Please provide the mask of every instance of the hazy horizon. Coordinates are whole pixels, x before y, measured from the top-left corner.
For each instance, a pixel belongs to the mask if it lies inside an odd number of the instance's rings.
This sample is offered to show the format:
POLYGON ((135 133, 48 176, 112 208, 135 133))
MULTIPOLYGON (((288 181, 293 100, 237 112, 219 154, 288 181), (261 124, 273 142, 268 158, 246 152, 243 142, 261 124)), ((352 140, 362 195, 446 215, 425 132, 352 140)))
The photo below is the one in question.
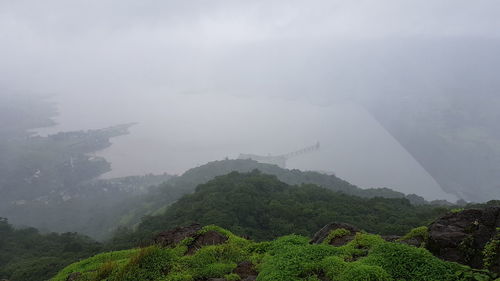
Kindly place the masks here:
POLYGON ((108 176, 163 171, 177 173, 211 160, 236 157, 238 153, 277 154, 295 150, 320 140, 323 154, 312 154, 290 161, 290 167, 333 172, 361 187, 386 187, 431 198, 444 195, 437 182, 447 191, 456 189, 457 196, 482 200, 499 194, 500 187, 497 183, 499 137, 494 128, 497 118, 495 107, 500 86, 498 81, 500 36, 500 3, 492 0, 471 1, 441 0, 432 2, 383 0, 378 2, 362 1, 270 1, 234 2, 193 0, 180 2, 134 1, 74 1, 51 0, 42 2, 32 1, 0 2, 0 89, 4 92, 21 92, 53 97, 60 105, 59 126, 47 130, 74 130, 104 127, 121 123, 138 122, 129 135, 114 139, 112 147, 100 153, 113 163, 113 171, 108 176), (474 159, 468 167, 466 159, 474 159), (465 171, 473 171, 468 179, 465 171))

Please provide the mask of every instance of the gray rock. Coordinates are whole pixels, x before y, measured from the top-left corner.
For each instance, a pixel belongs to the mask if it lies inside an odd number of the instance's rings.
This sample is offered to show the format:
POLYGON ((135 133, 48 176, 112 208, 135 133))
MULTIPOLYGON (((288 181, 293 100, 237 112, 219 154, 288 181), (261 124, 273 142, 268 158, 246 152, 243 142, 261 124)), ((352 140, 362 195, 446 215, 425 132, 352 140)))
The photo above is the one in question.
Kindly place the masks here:
POLYGON ((186 238, 195 236, 198 231, 202 228, 200 224, 194 224, 184 227, 179 227, 166 231, 162 232, 155 237, 154 240, 155 243, 164 247, 173 246, 186 238))
POLYGON ((358 228, 352 225, 344 223, 338 223, 334 222, 329 224, 325 226, 314 235, 309 244, 321 244, 327 238, 331 231, 338 229, 347 229, 351 233, 345 236, 334 239, 328 244, 338 246, 344 245, 354 239, 356 233, 361 231, 358 228))
POLYGON ((228 239, 227 237, 215 231, 208 231, 204 233, 199 235, 194 236, 194 241, 189 244, 187 254, 190 255, 194 254, 197 250, 201 249, 204 246, 215 245, 219 245, 225 243, 228 239))
MULTIPOLYGON (((429 239, 426 248, 436 256, 444 260, 456 262, 480 269, 484 267, 483 262, 483 250, 486 244, 496 236, 498 232, 497 229, 500 225, 500 207, 491 207, 483 209, 470 209, 457 213, 450 213, 440 218, 429 226, 429 239)), ((498 271, 494 268, 498 268, 499 264, 493 264, 490 270, 498 271)))

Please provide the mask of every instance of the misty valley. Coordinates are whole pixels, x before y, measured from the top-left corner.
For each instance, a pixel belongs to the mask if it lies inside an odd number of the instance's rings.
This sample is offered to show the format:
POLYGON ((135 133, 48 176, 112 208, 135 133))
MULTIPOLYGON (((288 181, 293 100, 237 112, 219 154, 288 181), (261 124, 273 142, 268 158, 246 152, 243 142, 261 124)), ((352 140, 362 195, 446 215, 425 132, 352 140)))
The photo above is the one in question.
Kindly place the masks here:
POLYGON ((194 0, 164 1, 152 0, 21 0, 0 2, 0 281, 500 281, 500 0, 379 0, 375 1, 333 0, 254 0, 250 1, 194 0))
MULTIPOLYGON (((274 158, 241 155, 237 158, 212 161, 190 169, 179 175, 151 174, 113 178, 101 178, 111 167, 110 163, 95 153, 112 145, 112 139, 127 135, 134 124, 117 125, 101 129, 58 133, 41 136, 32 131, 39 126, 51 126, 56 112, 53 104, 46 99, 13 97, 2 100, 1 160, 0 251, 0 277, 9 280, 217 280, 345 280, 428 280, 428 274, 436 274, 435 280, 493 280, 499 271, 499 237, 500 201, 467 202, 463 199, 453 202, 438 198, 430 201, 416 194, 406 194, 387 188, 360 188, 330 173, 285 168, 283 163, 273 163, 274 158), (408 260, 408 270, 395 270, 399 259, 408 260), (460 226, 463 233, 456 241, 460 226), (397 261, 390 258, 401 255, 397 261), (36 110, 26 111, 27 106, 36 110)), ((320 143, 292 154, 321 153, 320 143)))

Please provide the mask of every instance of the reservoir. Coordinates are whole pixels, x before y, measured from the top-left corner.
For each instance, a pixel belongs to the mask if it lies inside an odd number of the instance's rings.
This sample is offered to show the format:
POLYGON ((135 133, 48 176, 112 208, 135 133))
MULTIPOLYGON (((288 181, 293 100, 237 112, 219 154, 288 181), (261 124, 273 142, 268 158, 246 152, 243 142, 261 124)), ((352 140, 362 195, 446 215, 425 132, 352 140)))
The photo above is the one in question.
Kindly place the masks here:
POLYGON ((180 174, 189 169, 211 161, 237 157, 241 153, 264 155, 276 155, 288 153, 321 142, 319 150, 297 156, 287 161, 287 168, 319 171, 333 174, 363 188, 387 187, 405 193, 415 193, 429 199, 441 198, 454 200, 453 196, 444 193, 436 182, 408 153, 363 107, 346 101, 325 105, 308 103, 301 100, 288 100, 258 96, 219 94, 194 93, 126 95, 120 98, 115 95, 90 96, 76 99, 63 95, 53 97, 60 113, 55 119, 57 126, 39 129, 37 133, 44 135, 63 131, 97 129, 124 123, 138 123, 130 129, 130 134, 112 139, 113 146, 96 153, 112 163, 112 171, 102 176, 107 178, 154 173, 180 174))

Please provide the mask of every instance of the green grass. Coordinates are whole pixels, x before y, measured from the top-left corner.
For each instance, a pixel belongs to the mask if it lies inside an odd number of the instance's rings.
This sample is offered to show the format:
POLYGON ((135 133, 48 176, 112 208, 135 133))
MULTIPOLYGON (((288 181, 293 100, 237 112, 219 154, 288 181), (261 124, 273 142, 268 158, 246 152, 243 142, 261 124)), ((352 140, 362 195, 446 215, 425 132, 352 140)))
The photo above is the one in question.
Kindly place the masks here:
POLYGON ((485 246, 483 250, 484 262, 484 266, 486 269, 490 268, 493 264, 495 260, 500 254, 500 233, 498 227, 497 229, 497 233, 485 246))
POLYGON ((428 243, 429 235, 429 231, 428 227, 424 226, 422 226, 413 229, 398 240, 399 241, 404 241, 412 239, 420 239, 422 242, 421 247, 426 247, 424 246, 428 243))
POLYGON ((339 229, 332 230, 326 238, 324 239, 323 244, 330 244, 331 241, 337 238, 343 237, 350 234, 350 231, 343 228, 339 228, 339 229))
POLYGON ((84 260, 79 262, 74 263, 65 268, 56 275, 51 281, 65 281, 68 275, 75 272, 92 272, 96 271, 108 263, 113 262, 117 264, 124 264, 128 262, 132 256, 136 254, 141 250, 137 249, 132 249, 130 250, 125 250, 106 253, 99 254, 93 257, 84 260))
MULTIPOLYGON (((309 238, 297 235, 287 235, 269 242, 253 242, 237 236, 226 230, 216 226, 206 226, 199 232, 216 231, 228 238, 227 242, 219 245, 204 246, 192 255, 186 255, 189 243, 194 239, 188 237, 173 248, 164 248, 157 246, 102 254, 68 266, 50 281, 64 281, 71 272, 82 272, 79 281, 96 281, 100 280, 113 281, 149 280, 154 281, 184 281, 205 280, 211 278, 222 278, 233 281, 241 279, 233 271, 239 262, 252 261, 259 273, 256 281, 317 281, 325 277, 333 281, 359 280, 368 281, 410 280, 415 281, 434 280, 460 281, 473 280, 494 280, 485 272, 476 272, 465 266, 440 260, 423 248, 417 248, 403 244, 387 242, 377 235, 357 233, 354 240, 343 246, 337 247, 325 244, 309 244, 309 238)), ((344 234, 340 230, 337 234, 344 234)))

